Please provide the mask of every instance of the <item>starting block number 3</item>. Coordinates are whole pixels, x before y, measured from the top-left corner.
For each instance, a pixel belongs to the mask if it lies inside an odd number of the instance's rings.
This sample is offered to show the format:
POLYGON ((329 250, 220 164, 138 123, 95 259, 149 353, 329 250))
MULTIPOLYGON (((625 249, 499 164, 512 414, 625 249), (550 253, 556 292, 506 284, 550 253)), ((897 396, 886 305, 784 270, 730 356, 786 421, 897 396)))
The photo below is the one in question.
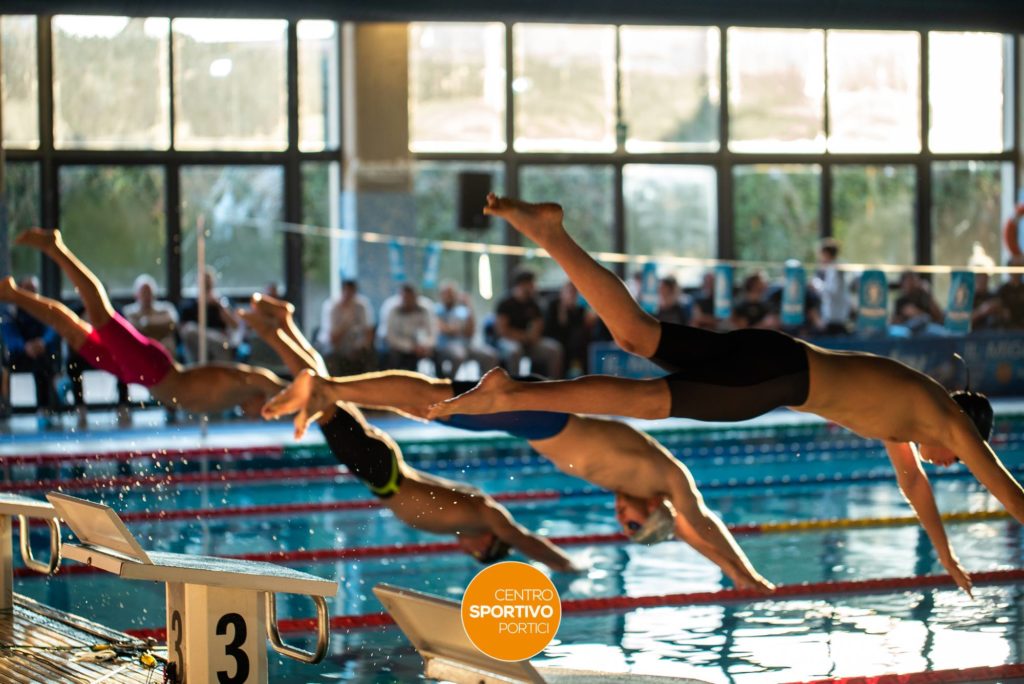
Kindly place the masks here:
POLYGON ((180 584, 167 586, 167 629, 168 657, 176 666, 179 684, 265 684, 267 680, 267 653, 265 631, 265 610, 263 596, 259 592, 180 584))

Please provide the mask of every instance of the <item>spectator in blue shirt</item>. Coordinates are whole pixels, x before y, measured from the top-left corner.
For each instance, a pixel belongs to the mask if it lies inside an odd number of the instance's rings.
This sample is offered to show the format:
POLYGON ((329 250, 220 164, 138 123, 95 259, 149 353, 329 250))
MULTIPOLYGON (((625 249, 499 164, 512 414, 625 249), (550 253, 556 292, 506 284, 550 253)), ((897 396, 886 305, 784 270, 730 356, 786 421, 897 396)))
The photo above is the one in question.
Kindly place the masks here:
MULTIPOLYGON (((54 383, 58 369, 58 359, 60 352, 60 339, 56 331, 19 309, 13 309, 13 314, 4 314, 1 329, 5 351, 3 363, 5 370, 11 373, 20 372, 32 373, 35 384, 37 410, 42 426, 48 423, 52 411, 56 406, 56 395, 54 383)), ((19 287, 34 293, 38 292, 38 283, 35 277, 29 276, 20 280, 19 287)))

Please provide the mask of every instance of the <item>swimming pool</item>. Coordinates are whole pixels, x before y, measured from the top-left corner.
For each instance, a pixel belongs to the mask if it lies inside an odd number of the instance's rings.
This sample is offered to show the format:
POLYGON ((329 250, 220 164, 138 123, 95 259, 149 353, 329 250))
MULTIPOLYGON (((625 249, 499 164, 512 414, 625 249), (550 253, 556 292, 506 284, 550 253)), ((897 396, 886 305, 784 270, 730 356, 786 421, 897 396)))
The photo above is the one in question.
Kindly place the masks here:
MULTIPOLYGON (((1024 661, 1024 622, 1019 583, 977 587, 974 600, 950 588, 913 588, 870 593, 567 613, 555 642, 536 660, 542 664, 693 677, 714 682, 786 682, 825 677, 997 665, 1024 661)), ((146 548, 226 556, 260 553, 350 549, 441 540, 408 528, 377 508, 338 509, 332 503, 368 501, 364 487, 324 467, 333 463, 321 448, 289 447, 283 452, 172 462, 176 480, 132 486, 133 477, 167 471, 167 458, 55 466, 36 474, 32 465, 15 466, 11 475, 28 488, 34 475, 75 484, 74 494, 114 505, 146 548), (147 510, 205 510, 232 509, 232 515, 202 514, 198 519, 144 520, 147 510), (308 510, 271 514, 266 505, 303 503, 308 510), (252 480, 250 474, 271 471, 273 479, 252 480)), ((809 423, 658 431, 658 437, 691 468, 709 504, 728 524, 909 516, 881 446, 817 422, 809 423)), ((403 442, 407 459, 414 465, 509 495, 507 504, 520 522, 553 537, 597 534, 601 541, 568 547, 576 561, 590 568, 585 574, 553 576, 563 600, 716 592, 728 586, 717 567, 680 542, 644 548, 606 541, 601 536, 616 532, 611 496, 557 472, 515 440, 477 438, 451 430, 439 438, 403 442)), ((738 536, 739 543, 762 574, 780 585, 913 576, 943 572, 927 539, 918 525, 859 529, 840 528, 738 536)), ((480 566, 462 554, 437 553, 357 558, 308 559, 288 564, 316 575, 338 579, 343 587, 330 606, 333 616, 358 616, 382 610, 370 588, 381 580, 457 599, 480 566)), ((271 657, 271 681, 403 682, 418 679, 422 662, 396 628, 335 628, 329 658, 313 667, 271 657)), ((124 630, 163 627, 164 597, 161 585, 121 582, 107 575, 70 572, 53 578, 19 577, 19 592, 124 630)), ((948 524, 950 538, 965 567, 973 572, 1022 567, 1022 535, 1018 524, 999 519, 948 524)), ((1002 510, 958 465, 932 480, 943 512, 1002 510)), ((1011 470, 1024 469, 1024 415, 1000 419, 996 448, 1011 470)), ((281 618, 310 616, 313 607, 303 598, 280 600, 281 618)))

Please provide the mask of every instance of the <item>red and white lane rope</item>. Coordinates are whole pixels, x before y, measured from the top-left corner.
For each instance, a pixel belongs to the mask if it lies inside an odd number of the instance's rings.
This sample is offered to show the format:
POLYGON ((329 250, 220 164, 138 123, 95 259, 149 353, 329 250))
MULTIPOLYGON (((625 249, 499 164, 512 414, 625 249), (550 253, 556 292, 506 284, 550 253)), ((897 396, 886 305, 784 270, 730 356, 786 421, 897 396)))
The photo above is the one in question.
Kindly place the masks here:
MULTIPOLYGON (((779 586, 772 594, 765 595, 751 590, 727 589, 716 591, 684 593, 634 597, 626 596, 566 600, 562 602, 562 614, 632 610, 641 608, 674 607, 756 601, 781 601, 797 598, 829 596, 839 594, 872 594, 955 587, 953 580, 947 575, 921 575, 912 577, 830 581, 779 586)), ((391 625, 393 621, 387 613, 369 613, 360 615, 336 616, 331 618, 331 628, 335 630, 363 629, 391 625)), ((974 586, 1017 583, 1024 581, 1024 569, 1014 569, 972 573, 974 586)), ((316 620, 311 618, 278 621, 280 632, 311 632, 316 630, 316 620)), ((138 638, 152 637, 162 641, 166 636, 164 628, 125 629, 130 634, 138 638)))
POLYGON ((1024 678, 1024 663, 1015 663, 993 666, 984 666, 959 669, 949 669, 899 674, 887 674, 812 680, 801 682, 793 682, 789 684, 928 684, 969 683, 995 681, 1004 681, 1008 679, 1024 678))

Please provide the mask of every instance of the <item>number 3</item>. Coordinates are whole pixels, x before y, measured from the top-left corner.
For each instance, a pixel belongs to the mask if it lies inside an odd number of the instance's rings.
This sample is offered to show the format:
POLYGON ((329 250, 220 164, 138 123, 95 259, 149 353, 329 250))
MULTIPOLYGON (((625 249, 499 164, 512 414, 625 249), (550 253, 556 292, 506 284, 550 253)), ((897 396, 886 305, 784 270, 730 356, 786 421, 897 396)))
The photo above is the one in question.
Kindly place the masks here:
POLYGON ((227 674, 227 670, 217 671, 217 679, 220 684, 242 684, 248 680, 250 668, 249 657, 241 647, 245 643, 247 636, 247 627, 243 617, 236 613, 230 613, 221 617, 216 626, 216 634, 222 636, 227 634, 227 628, 230 624, 234 629, 232 641, 225 646, 225 654, 235 660, 235 673, 232 677, 227 674))

